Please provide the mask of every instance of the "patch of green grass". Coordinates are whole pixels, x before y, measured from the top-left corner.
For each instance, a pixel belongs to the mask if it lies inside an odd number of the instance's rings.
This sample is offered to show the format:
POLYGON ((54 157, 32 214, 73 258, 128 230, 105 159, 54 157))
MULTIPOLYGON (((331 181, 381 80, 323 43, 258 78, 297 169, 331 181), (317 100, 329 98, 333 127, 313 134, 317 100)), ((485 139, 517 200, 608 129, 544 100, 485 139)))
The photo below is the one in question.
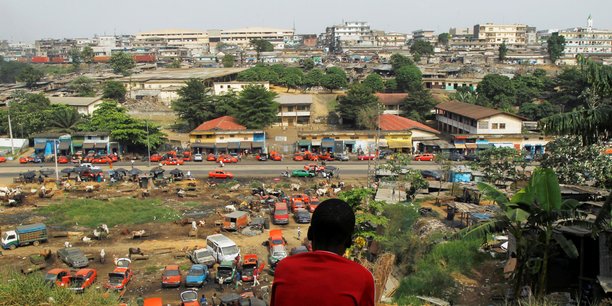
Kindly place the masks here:
POLYGON ((154 265, 149 265, 151 266, 146 266, 144 270, 145 272, 145 274, 154 274, 159 272, 162 268, 160 266, 154 265))
POLYGON ((96 227, 102 224, 106 224, 110 227, 117 225, 139 224, 158 221, 161 222, 173 221, 179 218, 177 212, 173 209, 164 205, 158 200, 143 200, 127 198, 121 198, 108 201, 103 201, 87 199, 69 200, 37 209, 37 213, 47 217, 50 224, 67 226, 76 225, 90 227, 96 227))
POLYGON ((198 207, 203 205, 203 204, 199 202, 189 201, 188 202, 184 202, 180 205, 187 207, 192 208, 198 207))

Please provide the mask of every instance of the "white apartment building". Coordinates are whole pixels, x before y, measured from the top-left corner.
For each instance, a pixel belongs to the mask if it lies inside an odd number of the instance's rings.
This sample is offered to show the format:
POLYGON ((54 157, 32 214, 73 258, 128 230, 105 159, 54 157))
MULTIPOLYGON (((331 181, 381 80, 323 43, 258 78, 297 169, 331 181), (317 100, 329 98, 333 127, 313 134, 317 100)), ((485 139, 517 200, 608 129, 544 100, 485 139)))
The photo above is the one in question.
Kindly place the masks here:
POLYGON ((370 26, 367 22, 359 21, 349 21, 333 26, 327 27, 324 39, 324 44, 332 51, 338 51, 345 48, 356 46, 374 46, 375 40, 370 26))
POLYGON ((522 123, 524 119, 516 115, 493 109, 471 104, 454 101, 447 101, 439 104, 435 106, 437 129, 450 134, 467 134, 488 135, 511 134, 522 134, 522 123))
POLYGON ((437 43, 437 36, 433 30, 425 30, 422 29, 411 32, 413 33, 413 40, 422 40, 427 41, 433 44, 437 43))
POLYGON ((251 40, 260 39, 266 40, 273 44, 275 49, 284 49, 286 43, 292 40, 295 30, 274 28, 258 27, 249 27, 245 28, 225 30, 220 30, 220 42, 225 43, 223 44, 237 45, 243 48, 249 48, 251 40))
POLYGON ((134 44, 138 46, 143 46, 155 44, 160 47, 165 46, 183 48, 194 50, 199 50, 200 52, 208 51, 209 37, 207 31, 196 30, 174 29, 166 29, 162 30, 138 33, 135 40, 134 44))
POLYGON ((234 81, 232 82, 213 82, 213 93, 216 95, 222 95, 227 93, 231 91, 238 93, 242 91, 246 86, 254 86, 252 85, 262 86, 268 90, 271 88, 269 82, 244 82, 234 81))
POLYGON ((564 52, 565 56, 572 58, 579 54, 590 55, 605 55, 609 56, 612 55, 612 30, 599 30, 593 28, 593 20, 590 15, 587 20, 587 27, 585 28, 580 27, 571 29, 567 29, 559 31, 559 35, 563 36, 566 42, 564 52))
POLYGON ((526 47, 527 39, 527 25, 523 24, 499 24, 488 23, 484 24, 478 24, 474 26, 474 37, 487 49, 496 49, 505 42, 508 49, 523 49, 526 47))

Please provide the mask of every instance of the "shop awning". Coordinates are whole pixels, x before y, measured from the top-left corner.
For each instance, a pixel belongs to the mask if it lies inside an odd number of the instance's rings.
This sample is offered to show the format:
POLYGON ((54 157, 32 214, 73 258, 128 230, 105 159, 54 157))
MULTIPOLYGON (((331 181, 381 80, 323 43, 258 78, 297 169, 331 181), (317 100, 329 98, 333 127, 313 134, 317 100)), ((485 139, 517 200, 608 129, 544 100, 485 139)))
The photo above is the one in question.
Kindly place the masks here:
POLYGON ((323 139, 321 143, 321 147, 328 148, 330 148, 334 147, 334 140, 332 139, 323 139))
POLYGON ((478 149, 485 149, 492 148, 493 146, 492 144, 488 143, 478 143, 477 146, 478 149))
POLYGON ((456 149, 466 149, 466 144, 464 143, 455 143, 454 145, 456 149))
POLYGON ((449 149, 454 148, 454 146, 448 142, 443 140, 424 140, 420 142, 425 146, 429 146, 438 147, 441 149, 449 149))
POLYGON ((46 145, 46 142, 39 142, 34 145, 34 149, 36 150, 40 150, 45 149, 46 145))
POLYGON ((216 143, 215 145, 216 149, 224 149, 228 148, 228 143, 216 143))
POLYGON ((83 140, 72 140, 72 145, 73 147, 77 147, 78 148, 83 146, 83 140))
POLYGON ((466 143, 465 145, 467 149, 475 149, 477 148, 477 144, 475 143, 466 143))
POLYGON ((388 140, 384 139, 379 139, 378 142, 378 146, 381 147, 388 147, 388 140))
POLYGON ((88 143, 83 143, 83 149, 87 150, 94 149, 95 147, 95 143, 91 142, 86 142, 88 143))
POLYGON ((60 142, 58 148, 60 150, 69 150, 70 148, 70 143, 68 142, 60 142))
POLYGON ((311 143, 312 146, 321 146, 322 142, 321 140, 317 140, 313 139, 311 143))
POLYGON ((344 143, 345 145, 349 144, 347 145, 354 145, 357 143, 353 140, 345 140, 344 143))
POLYGON ((299 140, 298 142, 298 146, 307 146, 311 145, 311 141, 309 140, 299 140))
POLYGON ((411 142, 408 140, 387 140, 388 147, 391 149, 402 148, 411 148, 411 142))
POLYGON ((98 149, 106 149, 107 147, 107 143, 95 143, 95 148, 98 149))
POLYGON ((252 142, 250 141, 243 141, 241 142, 240 143, 240 149, 251 149, 252 145, 252 142))
POLYGON ((193 148, 199 148, 214 149, 215 145, 214 143, 192 143, 191 146, 193 148))
POLYGON ((263 148, 264 146, 264 142, 253 142, 252 144, 252 148, 263 148))
POLYGON ((240 147, 240 142, 230 142, 229 144, 228 142, 227 148, 230 149, 239 149, 240 147))

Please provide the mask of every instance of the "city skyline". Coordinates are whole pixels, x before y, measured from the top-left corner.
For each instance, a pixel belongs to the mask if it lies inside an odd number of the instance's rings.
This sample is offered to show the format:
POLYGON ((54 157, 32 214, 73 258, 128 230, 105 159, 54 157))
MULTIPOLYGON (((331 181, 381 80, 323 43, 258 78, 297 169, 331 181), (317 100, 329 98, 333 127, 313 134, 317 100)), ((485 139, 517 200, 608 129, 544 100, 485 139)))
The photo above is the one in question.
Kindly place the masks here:
POLYGON ((455 2, 448 0, 439 0, 433 8, 431 4, 420 2, 402 2, 382 0, 373 5, 370 1, 360 0, 352 1, 350 6, 341 3, 312 0, 305 4, 276 0, 272 0, 255 7, 249 7, 253 2, 238 0, 231 7, 198 1, 186 0, 173 2, 173 7, 178 9, 172 14, 167 1, 154 0, 146 1, 126 1, 108 0, 103 7, 98 3, 72 0, 40 1, 28 0, 16 1, 11 0, 0 3, 0 40, 31 42, 44 38, 60 38, 91 37, 95 35, 129 34, 171 28, 205 30, 212 29, 228 29, 255 26, 291 29, 295 23, 296 32, 302 34, 318 34, 324 32, 326 27, 346 21, 360 20, 369 22, 373 29, 406 33, 421 29, 430 29, 439 33, 448 31, 450 27, 466 28, 481 23, 519 23, 534 26, 539 30, 584 27, 589 13, 593 16, 595 28, 612 29, 612 17, 597 12, 612 11, 612 2, 601 0, 588 1, 577 6, 570 0, 514 1, 511 6, 501 9, 490 1, 480 0, 467 1, 460 9, 452 6, 455 2), (95 12, 101 21, 92 21, 92 16, 87 12, 95 12), (16 26, 26 20, 28 26, 16 26))

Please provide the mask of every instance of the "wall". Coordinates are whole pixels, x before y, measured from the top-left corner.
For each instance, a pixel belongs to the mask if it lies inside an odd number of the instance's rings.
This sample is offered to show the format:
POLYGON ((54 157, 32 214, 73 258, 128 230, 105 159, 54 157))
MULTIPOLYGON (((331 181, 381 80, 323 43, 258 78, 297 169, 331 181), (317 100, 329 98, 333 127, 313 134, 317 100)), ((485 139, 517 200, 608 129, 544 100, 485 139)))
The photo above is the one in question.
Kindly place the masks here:
POLYGON ((494 116, 480 120, 477 125, 477 134, 521 134, 522 130, 522 120, 515 117, 503 114, 499 114, 494 116), (494 124, 501 124, 505 124, 505 128, 503 129, 498 128, 496 129, 493 128, 494 124), (488 121, 488 128, 481 128, 481 124, 488 121))

